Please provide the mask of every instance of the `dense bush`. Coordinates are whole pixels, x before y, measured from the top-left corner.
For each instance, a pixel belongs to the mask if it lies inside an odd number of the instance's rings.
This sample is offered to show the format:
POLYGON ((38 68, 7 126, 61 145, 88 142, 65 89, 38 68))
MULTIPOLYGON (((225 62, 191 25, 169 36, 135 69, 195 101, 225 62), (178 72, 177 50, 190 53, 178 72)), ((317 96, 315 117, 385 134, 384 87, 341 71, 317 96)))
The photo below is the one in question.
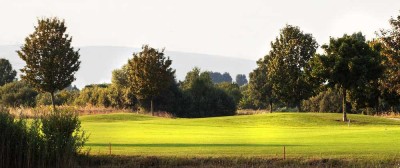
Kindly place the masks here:
POLYGON ((76 162, 77 154, 79 153, 87 139, 84 132, 80 128, 80 122, 77 115, 74 111, 66 109, 61 111, 47 113, 42 110, 40 112, 45 114, 40 117, 33 120, 31 124, 26 124, 26 119, 22 118, 17 119, 6 111, 5 109, 0 109, 0 167, 74 167, 76 162))
POLYGON ((36 104, 35 98, 38 94, 39 93, 33 89, 30 85, 23 81, 16 81, 4 85, 0 87, 0 104, 7 107, 17 107, 21 106, 28 107, 34 107, 36 104))
POLYGON ((37 111, 44 114, 42 116, 34 119, 31 124, 27 124, 27 120, 21 116, 19 120, 2 108, 0 112, 0 167, 74 167, 75 165, 77 156, 82 148, 87 139, 85 132, 81 130, 80 121, 78 120, 78 116, 74 111, 69 109, 53 112, 44 109, 37 111))
POLYGON ((330 88, 326 90, 319 93, 319 94, 308 99, 303 101, 302 104, 304 111, 315 112, 341 112, 342 110, 341 101, 342 103, 342 97, 338 91, 330 88))
POLYGON ((89 105, 93 106, 97 106, 108 107, 111 105, 111 101, 109 99, 109 95, 108 97, 109 91, 108 86, 98 85, 100 86, 93 85, 89 85, 91 86, 88 86, 83 89, 82 90, 77 97, 74 102, 76 105, 83 106, 89 105))

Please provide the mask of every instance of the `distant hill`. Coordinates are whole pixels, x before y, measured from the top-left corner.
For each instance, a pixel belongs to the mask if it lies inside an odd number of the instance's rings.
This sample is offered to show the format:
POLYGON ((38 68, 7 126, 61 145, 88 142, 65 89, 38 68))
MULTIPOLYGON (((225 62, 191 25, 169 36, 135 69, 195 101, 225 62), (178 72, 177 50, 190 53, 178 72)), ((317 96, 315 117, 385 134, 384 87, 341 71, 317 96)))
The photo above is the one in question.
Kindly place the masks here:
MULTIPOLYGON (((81 61, 81 67, 76 76, 77 80, 73 84, 80 88, 88 84, 101 83, 109 83, 111 80, 111 74, 112 70, 122 67, 123 64, 126 64, 128 59, 132 57, 132 53, 140 51, 140 48, 135 48, 112 46, 86 46, 84 47, 80 47, 81 61)), ((256 66, 256 61, 244 59, 213 55, 170 51, 166 50, 165 54, 173 61, 172 66, 176 71, 177 80, 183 80, 187 72, 196 66, 204 70, 219 72, 229 72, 234 79, 237 74, 244 74, 248 75, 256 66)), ((20 59, 15 51, 19 49, 19 45, 4 45, 0 47, 0 58, 5 58, 9 60, 13 66, 13 68, 19 70, 26 64, 20 59)))

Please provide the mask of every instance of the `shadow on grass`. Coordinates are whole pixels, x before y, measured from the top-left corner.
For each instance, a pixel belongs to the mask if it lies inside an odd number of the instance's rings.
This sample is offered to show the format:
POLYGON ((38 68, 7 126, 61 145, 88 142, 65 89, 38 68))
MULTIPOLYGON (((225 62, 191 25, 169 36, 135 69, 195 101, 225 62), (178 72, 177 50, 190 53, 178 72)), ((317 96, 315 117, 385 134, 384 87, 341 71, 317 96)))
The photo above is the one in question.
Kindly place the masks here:
MULTIPOLYGON (((198 144, 178 143, 162 143, 142 144, 111 144, 114 147, 274 147, 293 146, 306 146, 304 145, 293 145, 275 144, 198 144)), ((89 147, 106 147, 110 145, 110 144, 106 143, 87 143, 86 146, 89 147)))

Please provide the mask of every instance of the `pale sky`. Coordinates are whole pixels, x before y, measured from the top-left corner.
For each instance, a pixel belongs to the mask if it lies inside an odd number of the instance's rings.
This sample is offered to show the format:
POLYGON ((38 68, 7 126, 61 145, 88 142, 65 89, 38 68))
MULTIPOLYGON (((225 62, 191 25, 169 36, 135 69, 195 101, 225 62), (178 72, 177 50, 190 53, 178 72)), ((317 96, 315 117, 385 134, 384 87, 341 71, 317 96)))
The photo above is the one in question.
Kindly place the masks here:
POLYGON ((166 47, 168 51, 179 51, 219 55, 257 60, 269 51, 269 44, 278 34, 280 29, 287 24, 299 26, 305 33, 312 33, 320 45, 328 42, 330 36, 335 37, 341 36, 345 33, 352 33, 361 30, 369 39, 375 37, 374 32, 380 29, 389 27, 388 20, 393 16, 399 15, 400 5, 400 0, 277 0, 273 1, 263 0, 145 0, 0 0, 0 45, 22 44, 26 36, 32 32, 37 18, 56 16, 65 20, 68 27, 68 33, 73 36, 73 46, 92 46, 97 45, 139 47, 143 44, 149 44, 153 47, 158 48, 166 47))

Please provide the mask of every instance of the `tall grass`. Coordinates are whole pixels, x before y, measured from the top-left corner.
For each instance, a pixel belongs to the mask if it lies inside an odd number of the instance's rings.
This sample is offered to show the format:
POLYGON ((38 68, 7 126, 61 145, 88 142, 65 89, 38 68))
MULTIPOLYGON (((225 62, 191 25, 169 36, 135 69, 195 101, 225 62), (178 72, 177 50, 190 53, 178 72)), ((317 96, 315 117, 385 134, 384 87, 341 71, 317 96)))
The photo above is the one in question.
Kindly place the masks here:
POLYGON ((87 139, 85 132, 80 129, 80 122, 77 113, 70 109, 65 109, 53 112, 47 109, 38 110, 42 115, 31 120, 27 120, 25 117, 21 116, 17 119, 5 109, 1 107, 0 112, 0 167, 73 167, 77 164, 76 160, 79 153, 87 139))

